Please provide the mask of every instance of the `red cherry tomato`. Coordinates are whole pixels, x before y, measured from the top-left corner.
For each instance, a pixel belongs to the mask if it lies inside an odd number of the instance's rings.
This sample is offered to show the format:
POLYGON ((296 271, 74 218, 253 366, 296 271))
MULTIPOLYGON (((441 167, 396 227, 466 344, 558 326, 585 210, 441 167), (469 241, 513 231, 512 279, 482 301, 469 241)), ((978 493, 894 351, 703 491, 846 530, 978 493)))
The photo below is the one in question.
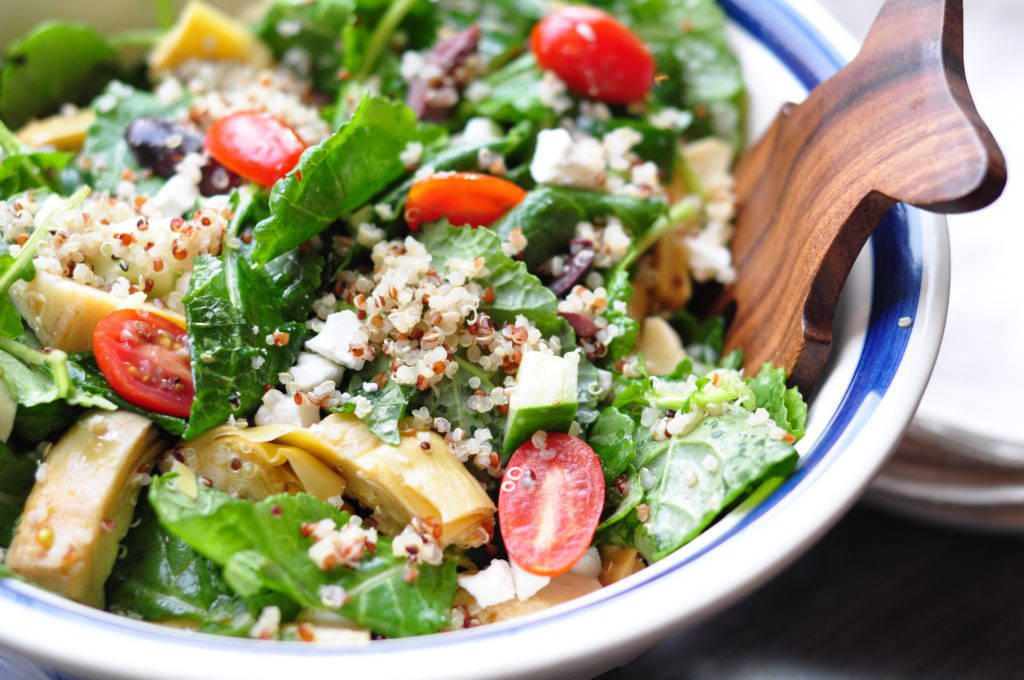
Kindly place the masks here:
POLYGON ((157 413, 188 418, 195 393, 191 370, 189 345, 185 329, 165 318, 152 313, 129 309, 115 310, 102 319, 94 331, 93 348, 97 364, 114 391, 131 404, 157 413))
POLYGON ((206 137, 205 146, 210 155, 224 166, 245 178, 265 186, 271 186, 295 167, 306 146, 297 133, 280 120, 264 112, 245 111, 232 114, 217 121, 210 129, 206 137))
POLYGON ((584 441, 568 435, 550 433, 543 453, 530 441, 523 444, 509 460, 500 490, 498 510, 501 534, 511 560, 531 573, 554 577, 568 571, 582 556, 591 544, 603 508, 605 488, 600 459, 584 441))
POLYGON ((525 198, 526 192, 512 182, 493 176, 469 172, 451 172, 437 174, 417 182, 410 188, 405 211, 406 222, 412 230, 416 231, 421 224, 446 219, 454 226, 489 226, 525 198))
POLYGON ((613 104, 625 104, 642 100, 652 88, 656 71, 654 59, 638 37, 606 12, 592 7, 577 5, 561 5, 534 26, 531 36, 531 47, 540 66, 557 74, 574 93, 613 104))

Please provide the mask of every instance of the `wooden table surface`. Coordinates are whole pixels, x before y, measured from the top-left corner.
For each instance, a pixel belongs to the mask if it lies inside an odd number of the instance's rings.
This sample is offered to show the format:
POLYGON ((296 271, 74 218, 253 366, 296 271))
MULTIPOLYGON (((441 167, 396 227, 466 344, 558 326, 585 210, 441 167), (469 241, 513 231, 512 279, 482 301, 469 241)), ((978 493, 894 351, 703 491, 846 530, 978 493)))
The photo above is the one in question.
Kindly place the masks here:
POLYGON ((833 678, 1024 678, 1024 538, 970 533, 918 524, 861 505, 848 515, 816 546, 766 586, 710 620, 666 640, 630 665, 604 676, 602 680, 833 678))

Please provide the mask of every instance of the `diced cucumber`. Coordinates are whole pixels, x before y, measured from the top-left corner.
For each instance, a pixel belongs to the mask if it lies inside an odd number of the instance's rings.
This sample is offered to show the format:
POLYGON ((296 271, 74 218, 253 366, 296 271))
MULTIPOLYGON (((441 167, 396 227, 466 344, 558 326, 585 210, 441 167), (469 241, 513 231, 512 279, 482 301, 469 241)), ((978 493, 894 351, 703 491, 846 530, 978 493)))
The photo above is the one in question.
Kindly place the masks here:
POLYGON ((510 399, 506 432, 502 452, 506 458, 540 429, 549 432, 567 432, 577 413, 577 379, 580 354, 577 350, 562 357, 536 352, 524 353, 516 378, 516 383, 510 399))

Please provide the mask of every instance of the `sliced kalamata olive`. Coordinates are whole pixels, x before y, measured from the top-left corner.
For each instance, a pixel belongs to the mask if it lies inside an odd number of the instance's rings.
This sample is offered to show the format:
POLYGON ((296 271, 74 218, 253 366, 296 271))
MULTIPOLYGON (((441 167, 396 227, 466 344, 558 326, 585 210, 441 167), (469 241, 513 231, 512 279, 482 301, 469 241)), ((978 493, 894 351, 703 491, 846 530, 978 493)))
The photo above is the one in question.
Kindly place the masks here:
POLYGON ((476 75, 476 69, 471 65, 472 57, 476 54, 481 33, 478 26, 474 25, 455 33, 435 44, 426 57, 426 64, 431 73, 415 76, 410 82, 406 103, 416 112, 418 119, 433 122, 442 122, 457 105, 460 92, 476 75))
POLYGON ((559 315, 566 320, 575 332, 578 338, 591 338, 597 335, 598 328, 590 318, 579 314, 559 312, 559 315))
POLYGON ((155 117, 144 117, 132 121, 125 130, 125 139, 139 164, 162 177, 170 177, 175 174, 176 166, 190 153, 198 153, 203 151, 203 137, 171 121, 155 117))
POLYGON ((548 288, 559 298, 567 294, 586 274, 593 262, 595 257, 594 251, 590 249, 585 249, 567 258, 564 265, 564 270, 561 275, 548 284, 548 288))
POLYGON ((211 196, 224 194, 241 185, 242 178, 222 165, 214 159, 210 158, 202 170, 202 178, 199 185, 200 193, 204 196, 211 196))
MULTIPOLYGON (((159 176, 168 178, 174 175, 178 164, 190 153, 203 153, 204 139, 201 135, 175 122, 156 117, 143 117, 132 121, 125 130, 125 139, 139 164, 159 176)), ((199 186, 202 195, 211 196, 226 193, 241 184, 241 178, 213 159, 208 159, 202 170, 202 179, 199 186)))

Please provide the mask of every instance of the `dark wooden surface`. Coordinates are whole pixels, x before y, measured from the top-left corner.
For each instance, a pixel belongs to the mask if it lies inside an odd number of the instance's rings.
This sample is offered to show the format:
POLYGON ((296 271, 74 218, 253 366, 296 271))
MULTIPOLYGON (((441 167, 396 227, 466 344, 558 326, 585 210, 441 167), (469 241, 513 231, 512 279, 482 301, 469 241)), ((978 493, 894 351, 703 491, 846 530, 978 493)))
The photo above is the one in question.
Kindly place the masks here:
POLYGON ((738 281, 724 291, 715 311, 720 314, 735 302, 735 318, 726 337, 726 350, 745 349, 747 370, 756 372, 765 360, 786 368, 794 382, 805 389, 815 384, 830 351, 833 317, 841 289, 860 250, 882 217, 898 200, 942 213, 975 211, 998 198, 1006 182, 1006 165, 998 146, 977 112, 967 86, 963 63, 962 0, 887 0, 856 59, 817 89, 800 105, 786 104, 764 137, 752 147, 736 168, 737 222, 732 250, 738 281))
POLYGON ((628 666, 605 676, 601 680, 755 679, 1024 678, 1024 538, 973 534, 921 525, 861 506, 854 510, 814 548, 765 587, 705 623, 669 639, 628 666))

